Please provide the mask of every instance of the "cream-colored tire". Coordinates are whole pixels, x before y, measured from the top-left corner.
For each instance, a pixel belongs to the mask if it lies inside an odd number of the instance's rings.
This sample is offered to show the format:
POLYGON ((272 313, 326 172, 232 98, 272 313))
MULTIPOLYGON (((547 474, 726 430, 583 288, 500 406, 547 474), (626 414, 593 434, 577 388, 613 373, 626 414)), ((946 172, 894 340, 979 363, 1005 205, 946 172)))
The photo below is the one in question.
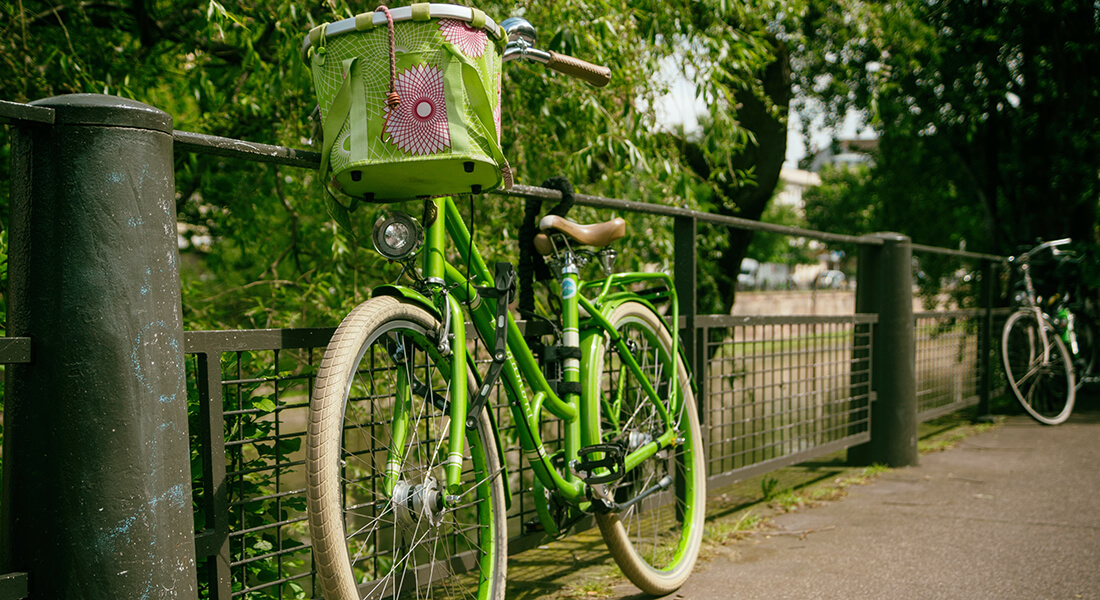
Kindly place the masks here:
MULTIPOLYGON (((307 434, 307 510, 319 590, 326 600, 357 600, 375 597, 413 598, 458 596, 495 600, 504 598, 507 535, 500 459, 486 413, 480 414, 475 431, 464 429, 461 490, 445 489, 445 464, 458 459, 447 455, 451 366, 434 345, 440 323, 423 308, 394 298, 378 297, 361 304, 344 319, 326 349, 314 384, 307 434)), ((466 384, 468 373, 464 364, 459 370, 466 384)))
MULTIPOLYGON (((683 399, 681 411, 671 419, 677 424, 678 445, 660 452, 639 465, 621 480, 607 484, 610 495, 620 505, 669 476, 673 484, 619 513, 597 514, 597 521, 608 548, 625 576, 645 593, 663 596, 681 587, 693 570, 702 541, 705 514, 706 470, 697 410, 689 376, 681 358, 671 356, 672 338, 660 317, 642 303, 628 302, 615 308, 608 317, 618 334, 628 340, 637 361, 659 395, 664 395, 666 410, 670 407, 667 396, 674 365, 683 399)), ((628 451, 647 443, 664 428, 659 412, 639 389, 632 373, 622 365, 615 347, 598 340, 597 363, 589 369, 590 377, 600 377, 600 442, 625 444, 628 451)))

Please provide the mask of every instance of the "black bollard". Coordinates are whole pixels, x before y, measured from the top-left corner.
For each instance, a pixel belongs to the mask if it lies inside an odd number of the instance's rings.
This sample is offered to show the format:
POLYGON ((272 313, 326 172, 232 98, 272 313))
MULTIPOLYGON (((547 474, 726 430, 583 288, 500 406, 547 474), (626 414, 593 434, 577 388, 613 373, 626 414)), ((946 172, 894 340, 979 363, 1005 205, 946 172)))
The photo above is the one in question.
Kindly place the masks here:
POLYGON ((45 99, 32 104, 55 110, 54 126, 21 126, 14 132, 11 222, 8 335, 31 337, 32 363, 7 366, 2 513, 0 517, 0 572, 27 572, 30 597, 39 600, 78 598, 128 599, 197 598, 174 183, 172 121, 168 114, 138 102, 107 96, 82 94, 45 99))
POLYGON ((877 313, 879 319, 872 329, 872 352, 871 383, 878 399, 871 404, 870 417, 871 441, 849 449, 848 456, 850 463, 863 465, 878 463, 892 467, 913 466, 919 463, 918 445, 915 358, 915 342, 912 279, 912 246, 909 237, 894 233, 881 233, 869 236, 883 240, 881 246, 864 245, 861 249, 856 299, 856 313, 877 313))

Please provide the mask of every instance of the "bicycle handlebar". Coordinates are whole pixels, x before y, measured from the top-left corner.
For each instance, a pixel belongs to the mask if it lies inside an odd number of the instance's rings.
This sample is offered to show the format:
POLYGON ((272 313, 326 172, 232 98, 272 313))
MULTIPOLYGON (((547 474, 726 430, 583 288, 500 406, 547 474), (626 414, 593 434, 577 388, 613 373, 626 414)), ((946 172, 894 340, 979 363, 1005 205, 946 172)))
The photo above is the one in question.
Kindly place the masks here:
POLYGON ((574 57, 550 51, 549 60, 546 64, 547 67, 559 72, 585 81, 596 87, 605 87, 610 81, 612 71, 609 67, 596 65, 574 57))
POLYGON ((1012 263, 1014 262, 1021 261, 1026 262, 1030 257, 1043 250, 1049 248, 1051 249, 1054 255, 1058 255, 1060 253, 1055 249, 1059 246, 1063 246, 1072 242, 1072 238, 1063 238, 1042 243, 1023 254, 1015 257, 1009 257, 1008 262, 1012 263))
POLYGON ((571 56, 551 51, 545 51, 534 48, 537 36, 534 26, 521 17, 511 17, 500 24, 507 34, 509 41, 503 55, 504 62, 520 58, 543 64, 556 71, 585 81, 596 87, 604 87, 609 83, 611 76, 611 69, 605 66, 599 66, 571 56))
POLYGON ((519 58, 525 59, 542 64, 560 73, 580 79, 587 82, 596 87, 604 87, 609 83, 612 71, 609 67, 596 65, 574 57, 552 51, 544 51, 533 48, 521 43, 510 43, 505 51, 503 59, 505 62, 519 58))

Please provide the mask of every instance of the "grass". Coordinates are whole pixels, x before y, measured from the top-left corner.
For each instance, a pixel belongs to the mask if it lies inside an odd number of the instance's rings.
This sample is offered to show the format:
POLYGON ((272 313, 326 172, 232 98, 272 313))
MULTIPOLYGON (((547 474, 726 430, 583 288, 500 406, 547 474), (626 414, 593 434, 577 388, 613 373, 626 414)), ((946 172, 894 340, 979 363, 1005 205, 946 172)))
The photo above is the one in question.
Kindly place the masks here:
MULTIPOLYGON (((844 499, 853 486, 865 485, 889 470, 886 466, 850 467, 844 463, 844 453, 840 452, 820 459, 768 473, 709 493, 707 517, 697 570, 708 568, 707 564, 736 553, 736 544, 750 538, 775 534, 769 523, 773 515, 808 509, 844 499)), ((606 550, 597 529, 593 529, 510 558, 507 597, 517 599, 584 600, 602 598, 636 597, 639 593, 621 574, 606 550)), ((947 450, 968 437, 987 431, 1001 423, 972 424, 969 414, 957 413, 920 424, 918 448, 922 454, 947 450)))
POLYGON ((704 546, 715 544, 721 544, 742 539, 758 529, 766 522, 766 518, 757 513, 751 508, 740 513, 736 518, 716 519, 706 524, 704 530, 704 546))
POLYGON ((575 586, 570 586, 561 597, 563 598, 578 599, 601 598, 609 598, 613 596, 613 589, 611 585, 613 576, 608 576, 597 579, 592 579, 582 582, 575 586))
POLYGON ((925 454, 944 451, 955 446, 961 441, 967 438, 989 430, 1000 425, 1005 417, 999 417, 994 421, 987 423, 964 423, 940 435, 917 441, 920 454, 925 454))
POLYGON ((842 499, 847 496, 847 488, 856 485, 864 485, 890 469, 886 466, 877 464, 861 469, 855 469, 848 474, 830 481, 801 488, 790 488, 776 494, 772 498, 764 501, 774 510, 783 513, 792 512, 803 508, 818 506, 842 499))

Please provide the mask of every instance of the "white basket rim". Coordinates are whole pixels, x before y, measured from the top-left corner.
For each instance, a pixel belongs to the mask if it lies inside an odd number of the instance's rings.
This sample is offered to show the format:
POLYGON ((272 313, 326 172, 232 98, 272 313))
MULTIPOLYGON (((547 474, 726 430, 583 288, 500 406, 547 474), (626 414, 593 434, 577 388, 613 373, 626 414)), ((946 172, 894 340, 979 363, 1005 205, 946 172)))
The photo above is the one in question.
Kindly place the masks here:
MULTIPOLYGON (((331 23, 325 28, 325 37, 330 38, 357 31, 356 23, 358 18, 364 15, 371 15, 374 28, 385 25, 387 21, 385 14, 380 11, 366 13, 331 23)), ((451 19, 472 22, 475 14, 475 9, 468 7, 449 4, 429 3, 429 19, 451 19)), ((389 12, 395 23, 412 20, 413 14, 413 6, 406 6, 391 9, 389 12)), ((486 15, 484 29, 495 38, 500 39, 502 32, 500 26, 486 15)), ((311 36, 307 35, 304 40, 302 50, 304 57, 308 52, 311 42, 311 36)))

